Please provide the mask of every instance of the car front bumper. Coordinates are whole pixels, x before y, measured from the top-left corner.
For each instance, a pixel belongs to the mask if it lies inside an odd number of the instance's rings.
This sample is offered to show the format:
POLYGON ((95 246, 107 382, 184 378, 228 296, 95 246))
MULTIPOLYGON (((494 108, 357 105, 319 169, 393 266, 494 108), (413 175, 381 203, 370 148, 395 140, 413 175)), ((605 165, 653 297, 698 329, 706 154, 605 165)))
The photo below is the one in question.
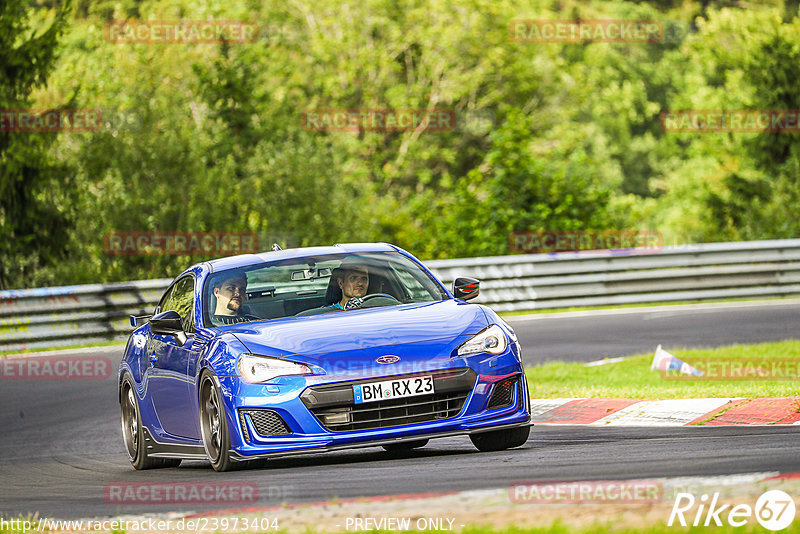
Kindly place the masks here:
MULTIPOLYGON (((232 456, 241 460, 268 457, 324 452, 334 450, 385 445, 416 440, 469 434, 530 425, 529 401, 524 373, 516 351, 505 354, 467 367, 452 367, 415 375, 443 373, 456 374, 462 370, 470 373, 471 383, 465 392, 465 399, 457 412, 448 412, 449 417, 374 428, 358 428, 336 431, 324 423, 325 419, 309 400, 309 391, 315 389, 335 388, 341 391, 356 383, 365 383, 376 379, 313 382, 304 377, 286 377, 277 385, 252 384, 246 384, 234 377, 220 377, 220 384, 227 407, 232 456), (284 421, 286 433, 265 436, 259 432, 249 414, 254 410, 272 411, 284 421), (493 408, 489 407, 498 383, 517 379, 509 404, 493 408)), ((319 394, 322 404, 328 401, 319 394)), ((393 410, 395 415, 398 407, 386 409, 393 410)), ((395 378, 389 375, 379 379, 395 378)), ((441 385, 437 381, 437 392, 441 385)))

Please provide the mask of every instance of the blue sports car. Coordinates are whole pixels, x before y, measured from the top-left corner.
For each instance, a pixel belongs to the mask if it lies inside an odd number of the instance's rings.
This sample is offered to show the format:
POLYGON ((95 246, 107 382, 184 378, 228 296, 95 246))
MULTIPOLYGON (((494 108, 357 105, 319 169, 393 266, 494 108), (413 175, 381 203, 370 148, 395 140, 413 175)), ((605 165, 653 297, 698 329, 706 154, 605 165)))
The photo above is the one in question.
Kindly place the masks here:
POLYGON ((456 278, 451 292, 411 254, 390 244, 350 244, 327 247, 298 248, 224 258, 196 264, 179 275, 165 292, 152 316, 130 317, 135 328, 127 344, 119 372, 122 433, 130 461, 135 469, 178 466, 182 459, 208 460, 216 471, 225 471, 250 460, 378 445, 392 452, 424 446, 431 438, 468 435, 479 451, 495 451, 523 445, 529 436, 530 415, 520 347, 512 329, 490 308, 466 302, 480 293, 477 279, 456 278))

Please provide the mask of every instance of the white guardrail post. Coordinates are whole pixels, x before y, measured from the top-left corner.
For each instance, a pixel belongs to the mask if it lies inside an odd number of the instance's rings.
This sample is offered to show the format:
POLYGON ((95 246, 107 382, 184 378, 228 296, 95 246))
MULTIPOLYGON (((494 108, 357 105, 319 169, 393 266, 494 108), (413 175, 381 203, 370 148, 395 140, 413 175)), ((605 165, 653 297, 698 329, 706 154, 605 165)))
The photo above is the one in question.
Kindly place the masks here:
MULTIPOLYGON (((800 239, 675 246, 661 249, 603 251, 486 257, 429 261, 425 262, 443 282, 450 285, 457 276, 470 276, 481 280, 481 295, 474 301, 490 305, 497 311, 511 311, 567 307, 795 295, 800 294, 800 239)), ((150 313, 171 280, 160 279, 133 282, 0 291, 0 352, 71 345, 110 340, 124 340, 131 331, 126 315, 150 313)))

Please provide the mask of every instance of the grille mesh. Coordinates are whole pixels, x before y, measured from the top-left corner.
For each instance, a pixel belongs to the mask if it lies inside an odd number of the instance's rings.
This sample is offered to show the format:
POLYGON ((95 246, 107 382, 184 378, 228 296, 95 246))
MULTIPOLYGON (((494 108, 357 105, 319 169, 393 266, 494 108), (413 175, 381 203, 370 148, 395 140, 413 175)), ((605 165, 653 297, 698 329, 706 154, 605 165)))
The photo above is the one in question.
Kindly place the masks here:
POLYGON ((510 406, 512 404, 514 391, 517 385, 518 379, 516 376, 499 381, 495 386, 487 406, 487 409, 493 409, 510 406))
POLYGON ((431 371, 425 374, 410 374, 389 376, 385 379, 414 379, 421 376, 432 376, 434 383, 434 393, 362 403, 354 403, 353 385, 368 383, 364 380, 359 380, 308 387, 300 397, 304 404, 327 430, 335 432, 355 431, 399 426, 454 418, 461 412, 475 385, 478 376, 471 368, 454 368, 431 371))
POLYGON ((262 436, 271 436, 291 434, 292 433, 282 418, 275 412, 271 410, 260 409, 239 410, 240 422, 246 441, 250 441, 250 437, 247 428, 245 415, 249 415, 257 433, 262 436))
POLYGON ((456 416, 462 409, 470 391, 458 391, 438 394, 434 394, 367 403, 351 404, 346 411, 348 415, 348 421, 334 423, 326 422, 325 416, 331 414, 342 414, 342 407, 311 410, 327 430, 338 432, 382 428, 451 418, 456 416))

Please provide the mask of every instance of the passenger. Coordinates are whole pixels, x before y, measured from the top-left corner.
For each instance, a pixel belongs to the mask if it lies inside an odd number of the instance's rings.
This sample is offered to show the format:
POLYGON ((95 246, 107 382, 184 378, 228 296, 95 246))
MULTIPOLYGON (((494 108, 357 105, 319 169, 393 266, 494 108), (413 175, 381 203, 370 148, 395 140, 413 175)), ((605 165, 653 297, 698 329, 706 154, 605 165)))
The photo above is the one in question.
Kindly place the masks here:
POLYGON ((244 313, 244 301, 246 294, 247 279, 245 273, 234 273, 229 276, 221 276, 216 278, 212 286, 214 295, 216 299, 216 306, 211 318, 213 324, 233 324, 246 322, 260 320, 258 317, 244 313))

